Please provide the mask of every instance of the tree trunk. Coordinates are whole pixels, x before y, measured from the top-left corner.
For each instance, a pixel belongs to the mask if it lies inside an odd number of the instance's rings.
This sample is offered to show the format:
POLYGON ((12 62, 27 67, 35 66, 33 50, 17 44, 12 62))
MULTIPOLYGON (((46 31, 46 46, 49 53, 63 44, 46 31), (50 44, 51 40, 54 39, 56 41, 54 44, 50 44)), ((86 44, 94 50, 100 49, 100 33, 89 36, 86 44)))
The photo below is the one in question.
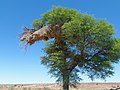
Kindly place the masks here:
POLYGON ((69 74, 66 70, 63 74, 63 90, 69 90, 69 74))

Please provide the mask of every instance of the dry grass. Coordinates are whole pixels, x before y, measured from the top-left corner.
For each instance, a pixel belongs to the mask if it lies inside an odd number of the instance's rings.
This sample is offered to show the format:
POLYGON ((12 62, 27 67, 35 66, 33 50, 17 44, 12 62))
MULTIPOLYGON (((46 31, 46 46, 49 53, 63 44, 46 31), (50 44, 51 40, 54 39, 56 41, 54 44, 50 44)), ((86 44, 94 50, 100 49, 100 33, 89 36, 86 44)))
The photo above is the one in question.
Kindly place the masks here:
MULTIPOLYGON (((20 84, 15 84, 17 85, 10 84, 12 85, 8 84, 2 84, 4 85, 0 85, 0 90, 62 90, 60 86, 56 84, 22 84, 24 85, 20 84)), ((76 88, 70 88, 70 90, 110 90, 112 88, 120 86, 120 83, 80 83, 76 86, 79 88, 74 89, 76 88)), ((120 90, 119 88, 118 90, 120 90)))

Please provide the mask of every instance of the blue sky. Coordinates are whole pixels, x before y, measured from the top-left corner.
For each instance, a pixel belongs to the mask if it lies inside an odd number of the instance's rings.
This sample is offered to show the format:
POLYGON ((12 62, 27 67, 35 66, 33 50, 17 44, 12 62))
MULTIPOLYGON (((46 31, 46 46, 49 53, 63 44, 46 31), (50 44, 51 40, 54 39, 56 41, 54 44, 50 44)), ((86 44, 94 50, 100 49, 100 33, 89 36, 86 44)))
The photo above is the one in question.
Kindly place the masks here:
MULTIPOLYGON (((116 31, 115 37, 119 37, 120 38, 120 0, 40 0, 0 0, 0 84, 11 83, 46 83, 55 82, 55 78, 51 78, 47 73, 48 69, 44 66, 40 64, 40 57, 45 54, 42 50, 42 49, 45 45, 44 46, 44 42, 41 41, 35 44, 30 47, 25 51, 19 41, 19 35, 23 30, 23 26, 26 26, 31 27, 32 22, 36 19, 40 18, 42 14, 51 9, 53 5, 66 7, 76 9, 83 13, 87 13, 93 15, 97 18, 102 18, 113 24, 116 31)), ((115 66, 115 73, 113 77, 109 78, 107 78, 107 82, 120 82, 120 63, 113 66, 115 66)), ((83 75, 84 81, 81 82, 89 82, 90 80, 83 75)), ((95 80, 95 82, 104 82, 100 80, 99 80, 95 80)))

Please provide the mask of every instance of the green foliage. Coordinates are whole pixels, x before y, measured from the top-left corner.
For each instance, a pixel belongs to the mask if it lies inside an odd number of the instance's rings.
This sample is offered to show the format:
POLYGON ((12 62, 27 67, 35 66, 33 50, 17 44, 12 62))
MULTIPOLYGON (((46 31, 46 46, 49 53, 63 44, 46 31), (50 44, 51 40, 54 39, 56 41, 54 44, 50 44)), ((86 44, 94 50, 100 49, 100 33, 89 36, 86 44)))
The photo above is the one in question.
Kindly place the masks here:
POLYGON ((48 24, 55 25, 57 24, 62 25, 66 22, 68 22, 75 18, 77 18, 81 16, 81 14, 77 11, 71 9, 58 7, 54 7, 52 10, 47 12, 48 13, 43 14, 43 17, 40 19, 35 20, 32 25, 34 25, 32 26, 38 29, 39 29, 41 24, 46 25, 48 24))
POLYGON ((69 81, 72 82, 77 82, 82 79, 80 78, 79 77, 79 72, 83 74, 87 74, 89 78, 93 79, 98 78, 104 79, 109 76, 113 75, 113 64, 118 62, 120 57, 120 39, 113 37, 113 34, 115 34, 115 31, 112 25, 108 23, 104 20, 98 20, 91 16, 86 14, 82 14, 79 12, 75 10, 66 8, 58 7, 54 7, 53 9, 44 14, 42 18, 34 21, 32 25, 36 28, 40 28, 41 21, 43 25, 59 25, 61 26, 62 36, 62 41, 60 42, 57 41, 56 38, 50 40, 44 49, 46 55, 41 58, 41 63, 45 65, 50 69, 49 73, 50 73, 55 77, 57 78, 57 81, 63 81, 63 75, 66 70, 69 75, 69 81))
MULTIPOLYGON (((75 51, 80 53, 82 51, 84 55, 83 56, 84 62, 81 68, 80 66, 80 69, 82 69, 82 72, 87 74, 92 80, 95 78, 100 78, 104 79, 108 76, 113 75, 113 69, 112 64, 119 61, 120 55, 120 40, 115 38, 112 36, 115 32, 112 25, 103 20, 99 21, 96 20, 92 17, 88 15, 83 15, 83 16, 76 20, 70 21, 69 23, 65 23, 63 26, 63 31, 65 39, 64 39, 66 43, 68 43, 70 47, 75 47, 74 49, 75 51)), ((81 58, 80 63, 78 61, 78 65, 81 64, 82 60, 81 58)))
POLYGON ((45 25, 44 21, 41 19, 36 19, 32 24, 33 27, 37 30, 41 28, 45 25))
MULTIPOLYGON (((55 41, 51 41, 46 45, 46 49, 45 47, 44 50, 47 54, 47 55, 42 57, 41 59, 41 63, 45 65, 50 68, 50 69, 49 73, 53 75, 52 76, 57 78, 57 82, 61 82, 63 81, 63 77, 61 76, 63 76, 63 72, 69 65, 71 61, 70 59, 72 58, 66 58, 69 57, 72 53, 73 52, 69 51, 69 47, 67 47, 67 46, 64 42, 62 43, 58 43, 58 42, 54 40, 55 41)), ((72 72, 69 74, 70 78, 70 82, 77 82, 81 80, 82 79, 78 76, 78 72, 79 72, 77 68, 74 68, 73 72, 72 72)))

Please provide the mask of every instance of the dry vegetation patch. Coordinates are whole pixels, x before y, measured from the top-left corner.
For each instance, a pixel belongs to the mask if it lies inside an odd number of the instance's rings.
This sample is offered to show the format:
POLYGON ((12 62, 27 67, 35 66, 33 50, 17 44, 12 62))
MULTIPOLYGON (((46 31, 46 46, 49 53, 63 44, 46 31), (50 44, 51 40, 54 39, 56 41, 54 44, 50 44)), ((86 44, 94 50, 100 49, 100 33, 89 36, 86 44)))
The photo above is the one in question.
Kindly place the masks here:
MULTIPOLYGON (((1 84, 0 86, 0 90, 62 90, 62 87, 57 84, 53 83, 55 84, 51 83, 53 84, 1 84)), ((120 83, 79 83, 78 85, 77 83, 77 88, 76 89, 74 88, 70 88, 70 90, 120 90, 120 83)))

